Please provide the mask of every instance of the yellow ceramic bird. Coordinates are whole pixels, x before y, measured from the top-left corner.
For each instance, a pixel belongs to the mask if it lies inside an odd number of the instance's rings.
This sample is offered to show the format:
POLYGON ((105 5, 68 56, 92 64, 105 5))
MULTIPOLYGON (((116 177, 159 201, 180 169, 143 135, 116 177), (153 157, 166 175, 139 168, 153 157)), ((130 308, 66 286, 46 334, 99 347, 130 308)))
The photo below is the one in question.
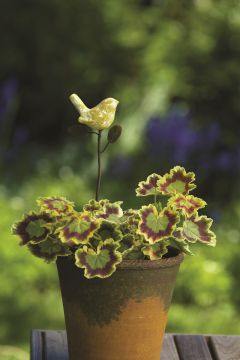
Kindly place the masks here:
POLYGON ((107 98, 102 101, 97 105, 91 109, 88 108, 79 97, 77 94, 70 95, 70 100, 74 106, 80 114, 78 121, 82 124, 84 124, 92 128, 92 129, 101 130, 109 128, 114 120, 116 109, 119 102, 113 98, 107 98))

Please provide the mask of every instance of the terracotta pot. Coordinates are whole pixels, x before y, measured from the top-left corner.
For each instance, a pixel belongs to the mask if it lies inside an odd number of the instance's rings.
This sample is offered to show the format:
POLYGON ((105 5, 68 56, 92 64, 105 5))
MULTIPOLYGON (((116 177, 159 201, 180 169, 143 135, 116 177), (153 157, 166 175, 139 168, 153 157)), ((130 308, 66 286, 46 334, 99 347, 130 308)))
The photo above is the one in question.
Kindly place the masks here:
POLYGON ((84 277, 81 269, 77 268, 71 258, 59 258, 57 264, 64 308, 70 360, 159 360, 162 342, 166 325, 168 309, 170 304, 174 286, 179 267, 184 255, 180 254, 174 257, 154 261, 144 260, 131 261, 126 259, 119 265, 117 271, 110 277, 106 279, 93 279, 89 280, 84 277))

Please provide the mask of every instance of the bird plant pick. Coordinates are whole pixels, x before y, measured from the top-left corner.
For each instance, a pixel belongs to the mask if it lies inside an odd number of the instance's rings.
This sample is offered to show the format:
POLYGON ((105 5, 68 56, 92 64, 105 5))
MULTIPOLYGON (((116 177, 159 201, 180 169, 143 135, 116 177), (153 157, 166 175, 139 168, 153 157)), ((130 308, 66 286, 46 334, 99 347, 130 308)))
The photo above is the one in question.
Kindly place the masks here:
POLYGON ((14 224, 12 230, 20 239, 20 245, 25 246, 36 256, 41 258, 48 262, 55 261, 58 256, 71 256, 74 260, 77 267, 84 269, 85 278, 106 278, 115 272, 117 265, 124 260, 157 260, 163 257, 169 257, 173 248, 186 254, 192 254, 189 245, 199 242, 211 246, 215 246, 216 242, 215 234, 210 230, 213 220, 204 215, 199 215, 198 211, 206 206, 207 202, 189 193, 196 188, 194 172, 187 172, 182 166, 176 166, 165 175, 155 174, 149 175, 145 181, 139 182, 136 192, 137 196, 146 196, 152 199, 152 203, 139 209, 122 210, 122 201, 112 202, 106 199, 99 200, 99 196, 101 173, 101 154, 110 143, 114 143, 121 134, 121 127, 116 125, 109 129, 107 143, 102 149, 101 138, 101 132, 110 127, 113 122, 118 101, 114 99, 106 99, 92 109, 87 108, 77 95, 73 94, 69 99, 80 113, 79 122, 90 127, 92 133, 96 134, 98 138, 97 152, 98 158, 98 174, 96 192, 96 197, 85 204, 80 212, 75 209, 73 203, 62 197, 43 197, 36 200, 40 210, 30 212, 24 215, 22 219, 14 224))

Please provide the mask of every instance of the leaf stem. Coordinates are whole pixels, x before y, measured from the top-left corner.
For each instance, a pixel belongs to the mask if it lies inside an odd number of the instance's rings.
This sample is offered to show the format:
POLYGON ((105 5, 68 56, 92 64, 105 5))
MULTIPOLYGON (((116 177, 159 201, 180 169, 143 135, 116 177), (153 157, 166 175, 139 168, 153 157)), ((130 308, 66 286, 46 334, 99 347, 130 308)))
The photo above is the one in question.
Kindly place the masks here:
POLYGON ((101 136, 102 130, 98 130, 98 134, 97 132, 98 137, 97 154, 98 154, 97 159, 98 157, 98 173, 97 180, 96 191, 96 195, 95 197, 96 201, 99 201, 99 196, 101 180, 101 136))
POLYGON ((108 141, 107 143, 101 152, 102 153, 105 151, 110 143, 108 141))

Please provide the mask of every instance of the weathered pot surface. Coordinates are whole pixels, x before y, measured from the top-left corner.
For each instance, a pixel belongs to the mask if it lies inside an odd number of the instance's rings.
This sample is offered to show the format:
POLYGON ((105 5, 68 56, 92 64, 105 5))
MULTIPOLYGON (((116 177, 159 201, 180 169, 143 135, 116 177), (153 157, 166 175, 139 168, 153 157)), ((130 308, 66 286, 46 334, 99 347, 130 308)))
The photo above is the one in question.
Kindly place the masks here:
POLYGON ((110 277, 106 279, 93 279, 89 280, 84 277, 81 269, 77 268, 71 258, 59 258, 57 264, 62 294, 68 340, 70 360, 159 360, 163 336, 167 320, 167 315, 170 304, 176 278, 180 264, 183 260, 183 254, 178 254, 177 256, 154 261, 144 260, 125 260, 118 267, 117 271, 110 277))

